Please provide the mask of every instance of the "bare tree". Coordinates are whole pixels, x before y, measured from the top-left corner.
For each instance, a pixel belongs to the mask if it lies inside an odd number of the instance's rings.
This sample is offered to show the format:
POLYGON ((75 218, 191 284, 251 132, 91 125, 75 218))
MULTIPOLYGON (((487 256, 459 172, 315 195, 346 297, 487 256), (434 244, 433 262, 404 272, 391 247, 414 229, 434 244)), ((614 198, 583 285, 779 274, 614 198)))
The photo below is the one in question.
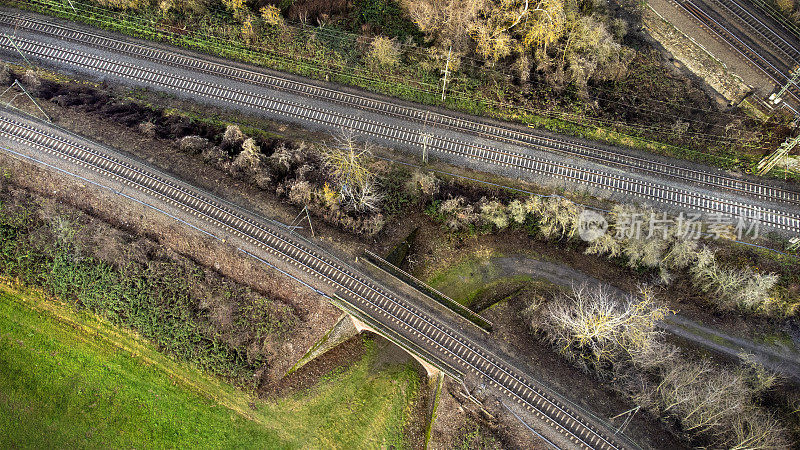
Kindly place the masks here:
POLYGON ((334 145, 328 145, 323 148, 322 154, 325 164, 329 169, 334 180, 342 203, 350 206, 357 211, 374 211, 378 209, 382 195, 379 191, 375 177, 368 167, 368 158, 371 154, 371 147, 368 143, 358 144, 352 130, 343 130, 341 134, 337 136, 334 145))
POLYGON ((631 295, 621 298, 614 297, 607 289, 600 286, 591 287, 581 286, 571 292, 546 305, 543 309, 543 315, 541 327, 548 339, 565 355, 585 366, 592 366, 598 369, 629 359, 633 355, 650 351, 659 333, 656 329, 656 323, 670 311, 656 303, 652 293, 643 287, 638 295, 631 295))

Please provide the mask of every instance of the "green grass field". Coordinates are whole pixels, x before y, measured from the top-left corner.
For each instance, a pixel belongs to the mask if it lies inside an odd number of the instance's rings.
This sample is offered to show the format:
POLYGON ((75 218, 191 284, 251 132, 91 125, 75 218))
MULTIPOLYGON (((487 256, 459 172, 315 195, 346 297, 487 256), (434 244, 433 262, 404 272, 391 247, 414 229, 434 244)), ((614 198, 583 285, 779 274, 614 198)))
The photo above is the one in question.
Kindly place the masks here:
POLYGON ((0 281, 0 431, 0 448, 65 448, 75 447, 150 448, 173 447, 345 448, 406 447, 402 431, 411 401, 418 391, 418 381, 412 366, 399 366, 390 370, 373 371, 371 367, 377 354, 371 341, 365 341, 366 357, 348 368, 329 374, 314 388, 276 401, 263 401, 202 373, 194 367, 174 361, 155 350, 148 342, 129 332, 42 296, 39 292, 15 287, 0 281))

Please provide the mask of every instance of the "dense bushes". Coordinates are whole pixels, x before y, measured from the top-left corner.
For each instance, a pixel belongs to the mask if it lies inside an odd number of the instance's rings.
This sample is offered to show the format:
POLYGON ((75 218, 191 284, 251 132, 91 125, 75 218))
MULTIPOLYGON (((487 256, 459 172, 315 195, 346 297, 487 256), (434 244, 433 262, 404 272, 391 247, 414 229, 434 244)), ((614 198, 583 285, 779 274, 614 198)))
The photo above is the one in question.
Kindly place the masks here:
MULTIPOLYGON (((675 227, 663 233, 629 233, 622 228, 631 226, 624 221, 631 217, 651 218, 657 214, 652 208, 618 204, 612 209, 608 231, 586 245, 585 253, 602 255, 616 261, 621 260, 632 269, 655 272, 662 284, 670 284, 677 273, 685 277, 697 288, 708 295, 709 300, 721 309, 737 309, 772 315, 795 315, 800 304, 797 300, 787 300, 776 294, 775 288, 779 278, 776 274, 757 272, 750 268, 729 268, 720 263, 714 250, 702 241, 681 236, 675 227)), ((471 230, 487 232, 503 230, 511 226, 522 226, 545 239, 579 242, 580 221, 583 208, 564 198, 531 196, 524 200, 513 200, 505 203, 485 198, 473 203, 462 196, 455 196, 439 202, 432 215, 453 231, 461 232, 471 230)))
POLYGON ((638 294, 619 299, 601 287, 591 288, 581 287, 544 305, 537 301, 525 313, 532 328, 562 354, 582 367, 614 382, 617 387, 627 393, 638 406, 672 417, 698 445, 719 448, 785 448, 788 444, 788 433, 781 423, 760 404, 764 392, 773 386, 777 378, 755 363, 734 369, 719 366, 706 358, 696 359, 689 357, 664 340, 655 325, 669 312, 657 303, 647 289, 638 294))
POLYGON ((311 213, 322 218, 330 224, 355 233, 372 235, 380 231, 385 221, 380 206, 383 195, 376 176, 370 168, 369 149, 362 144, 357 144, 353 136, 338 139, 333 145, 310 145, 301 141, 271 141, 272 154, 265 154, 254 139, 245 135, 237 125, 228 125, 218 146, 199 136, 186 136, 175 141, 179 149, 191 154, 201 154, 205 162, 227 172, 232 176, 250 183, 262 189, 271 191, 295 205, 308 208, 311 213))
MULTIPOLYGON (((242 384, 252 384, 254 371, 267 363, 266 342, 291 328, 295 319, 293 313, 283 305, 258 296, 246 289, 220 282, 195 266, 177 261, 156 253, 142 260, 124 258, 114 264, 96 258, 76 237, 80 225, 59 215, 44 212, 31 203, 21 207, 4 205, 0 211, 0 273, 29 285, 43 288, 64 301, 105 317, 115 324, 131 327, 169 353, 242 384), (246 318, 248 322, 235 331, 227 330, 210 317, 208 307, 222 296, 233 300, 232 316, 246 318)), ((135 252, 132 242, 125 251, 135 252)))

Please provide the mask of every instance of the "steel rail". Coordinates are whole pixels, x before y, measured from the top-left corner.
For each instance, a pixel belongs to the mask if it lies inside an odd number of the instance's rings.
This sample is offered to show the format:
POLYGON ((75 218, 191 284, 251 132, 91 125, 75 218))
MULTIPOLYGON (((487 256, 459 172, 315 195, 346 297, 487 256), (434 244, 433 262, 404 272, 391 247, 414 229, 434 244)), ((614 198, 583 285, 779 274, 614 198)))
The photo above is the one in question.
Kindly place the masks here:
POLYGON ((800 192, 722 174, 709 172, 647 159, 566 139, 557 139, 531 131, 522 131, 509 127, 453 116, 351 93, 347 93, 309 83, 267 74, 233 65, 224 64, 181 53, 127 41, 29 16, 21 16, 0 12, 0 23, 78 43, 158 63, 222 77, 242 82, 275 89, 408 120, 427 126, 434 125, 443 128, 550 152, 557 152, 615 166, 680 180, 743 194, 770 201, 800 204, 800 192))
MULTIPOLYGON (((219 84, 204 82, 162 71, 117 62, 79 51, 53 47, 19 37, 14 40, 29 56, 71 65, 115 76, 142 84, 177 90, 181 93, 204 97, 211 100, 294 118, 330 128, 351 128, 364 135, 379 139, 384 139, 410 146, 418 146, 418 131, 410 128, 382 123, 357 116, 350 116, 307 105, 254 93, 219 84)), ((690 190, 665 186, 627 176, 592 170, 569 164, 556 162, 520 153, 494 150, 490 147, 447 137, 434 136, 428 144, 431 150, 565 180, 586 184, 601 189, 630 194, 679 207, 693 208, 701 211, 748 217, 761 217, 762 223, 773 228, 796 232, 800 231, 800 215, 786 213, 777 209, 757 207, 740 202, 725 200, 690 190)), ((11 48, 4 35, 0 40, 0 47, 11 48)))
POLYGON ((710 0, 720 5, 732 16, 750 27, 760 35, 767 42, 772 45, 792 62, 789 66, 800 63, 800 51, 791 43, 785 39, 771 27, 765 23, 737 1, 729 0, 710 0))
MULTIPOLYGON (((735 50, 740 54, 754 67, 762 72, 778 86, 782 86, 789 81, 789 77, 776 67, 763 56, 746 43, 733 32, 718 21, 710 16, 701 8, 696 4, 690 0, 675 0, 678 4, 703 26, 726 42, 735 50)), ((796 101, 800 102, 800 89, 796 86, 791 86, 787 91, 796 101)))
POLYGON ((559 402, 526 380, 510 365, 492 353, 484 350, 440 323, 428 317, 412 305, 404 303, 325 255, 320 254, 270 228, 254 221, 188 187, 182 186, 118 158, 93 150, 89 147, 8 118, 0 117, 0 133, 8 138, 45 151, 145 192, 228 231, 298 267, 305 272, 347 293, 347 297, 359 299, 365 305, 416 337, 487 380, 512 396, 515 400, 558 429, 575 443, 588 448, 620 448, 559 402), (436 338, 442 336, 441 343, 436 338))

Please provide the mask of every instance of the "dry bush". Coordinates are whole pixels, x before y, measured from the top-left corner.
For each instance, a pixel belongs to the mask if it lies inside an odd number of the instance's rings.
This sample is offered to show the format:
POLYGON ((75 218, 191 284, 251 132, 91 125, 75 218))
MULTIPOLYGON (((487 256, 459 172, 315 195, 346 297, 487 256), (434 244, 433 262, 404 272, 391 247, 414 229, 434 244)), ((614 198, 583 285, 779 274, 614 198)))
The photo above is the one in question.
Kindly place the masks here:
POLYGON ((287 190, 289 199, 293 203, 299 205, 308 205, 312 199, 313 190, 309 182, 301 180, 295 180, 290 182, 287 190))
POLYGON ((508 227, 510 218, 506 207, 499 201, 495 200, 491 201, 487 201, 484 199, 479 205, 481 219, 486 223, 491 224, 499 230, 502 230, 508 227))
POLYGON ((447 227, 454 231, 462 231, 467 229, 476 223, 479 217, 473 205, 468 203, 464 197, 459 196, 443 201, 439 207, 439 213, 445 217, 447 227))
POLYGON ((643 267, 652 268, 658 268, 661 264, 668 246, 668 242, 662 239, 653 237, 654 238, 633 238, 624 240, 622 244, 622 251, 628 259, 628 265, 633 268, 643 267))
POLYGON ((577 234, 581 209, 571 201, 561 197, 549 197, 542 200, 541 210, 539 218, 540 226, 540 230, 545 238, 552 239, 574 238, 577 234))
POLYGON ((242 144, 242 150, 234 159, 230 166, 229 172, 235 177, 240 178, 253 177, 264 169, 266 158, 261 152, 258 146, 252 138, 246 138, 242 144))
POLYGON ((683 270, 689 267, 697 258, 699 244, 696 240, 684 239, 675 239, 672 243, 669 249, 664 256, 662 261, 664 269, 670 269, 683 270))
POLYGON ((507 211, 510 217, 513 222, 518 224, 522 224, 526 221, 527 217, 527 211, 524 203, 518 200, 514 200, 509 203, 507 211))
POLYGON ((224 150, 218 146, 212 146, 203 150, 201 154, 204 163, 212 165, 223 170, 227 170, 227 168, 230 163, 230 157, 228 153, 224 150))
POLYGON ((603 255, 609 258, 614 258, 622 254, 622 247, 619 241, 610 233, 605 233, 590 242, 585 251, 585 254, 590 254, 603 255))
POLYGON ((439 192, 440 185, 440 181, 432 171, 427 173, 419 171, 415 171, 412 175, 410 182, 411 182, 412 190, 419 190, 424 196, 431 197, 435 195, 439 192))
POLYGON ((525 201, 524 204, 524 208, 527 215, 534 219, 540 218, 542 206, 544 201, 542 197, 534 195, 530 195, 525 201))
POLYGON ((146 136, 153 139, 156 135, 156 126, 154 123, 147 121, 148 122, 143 122, 138 125, 139 132, 146 136))
POLYGON ((181 151, 192 154, 199 154, 206 149, 210 147, 210 142, 206 139, 202 137, 198 136, 185 136, 178 141, 178 146, 181 151))
POLYGON ((222 142, 224 147, 231 148, 241 145, 245 138, 243 133, 240 128, 236 125, 228 125, 223 136, 222 142))

